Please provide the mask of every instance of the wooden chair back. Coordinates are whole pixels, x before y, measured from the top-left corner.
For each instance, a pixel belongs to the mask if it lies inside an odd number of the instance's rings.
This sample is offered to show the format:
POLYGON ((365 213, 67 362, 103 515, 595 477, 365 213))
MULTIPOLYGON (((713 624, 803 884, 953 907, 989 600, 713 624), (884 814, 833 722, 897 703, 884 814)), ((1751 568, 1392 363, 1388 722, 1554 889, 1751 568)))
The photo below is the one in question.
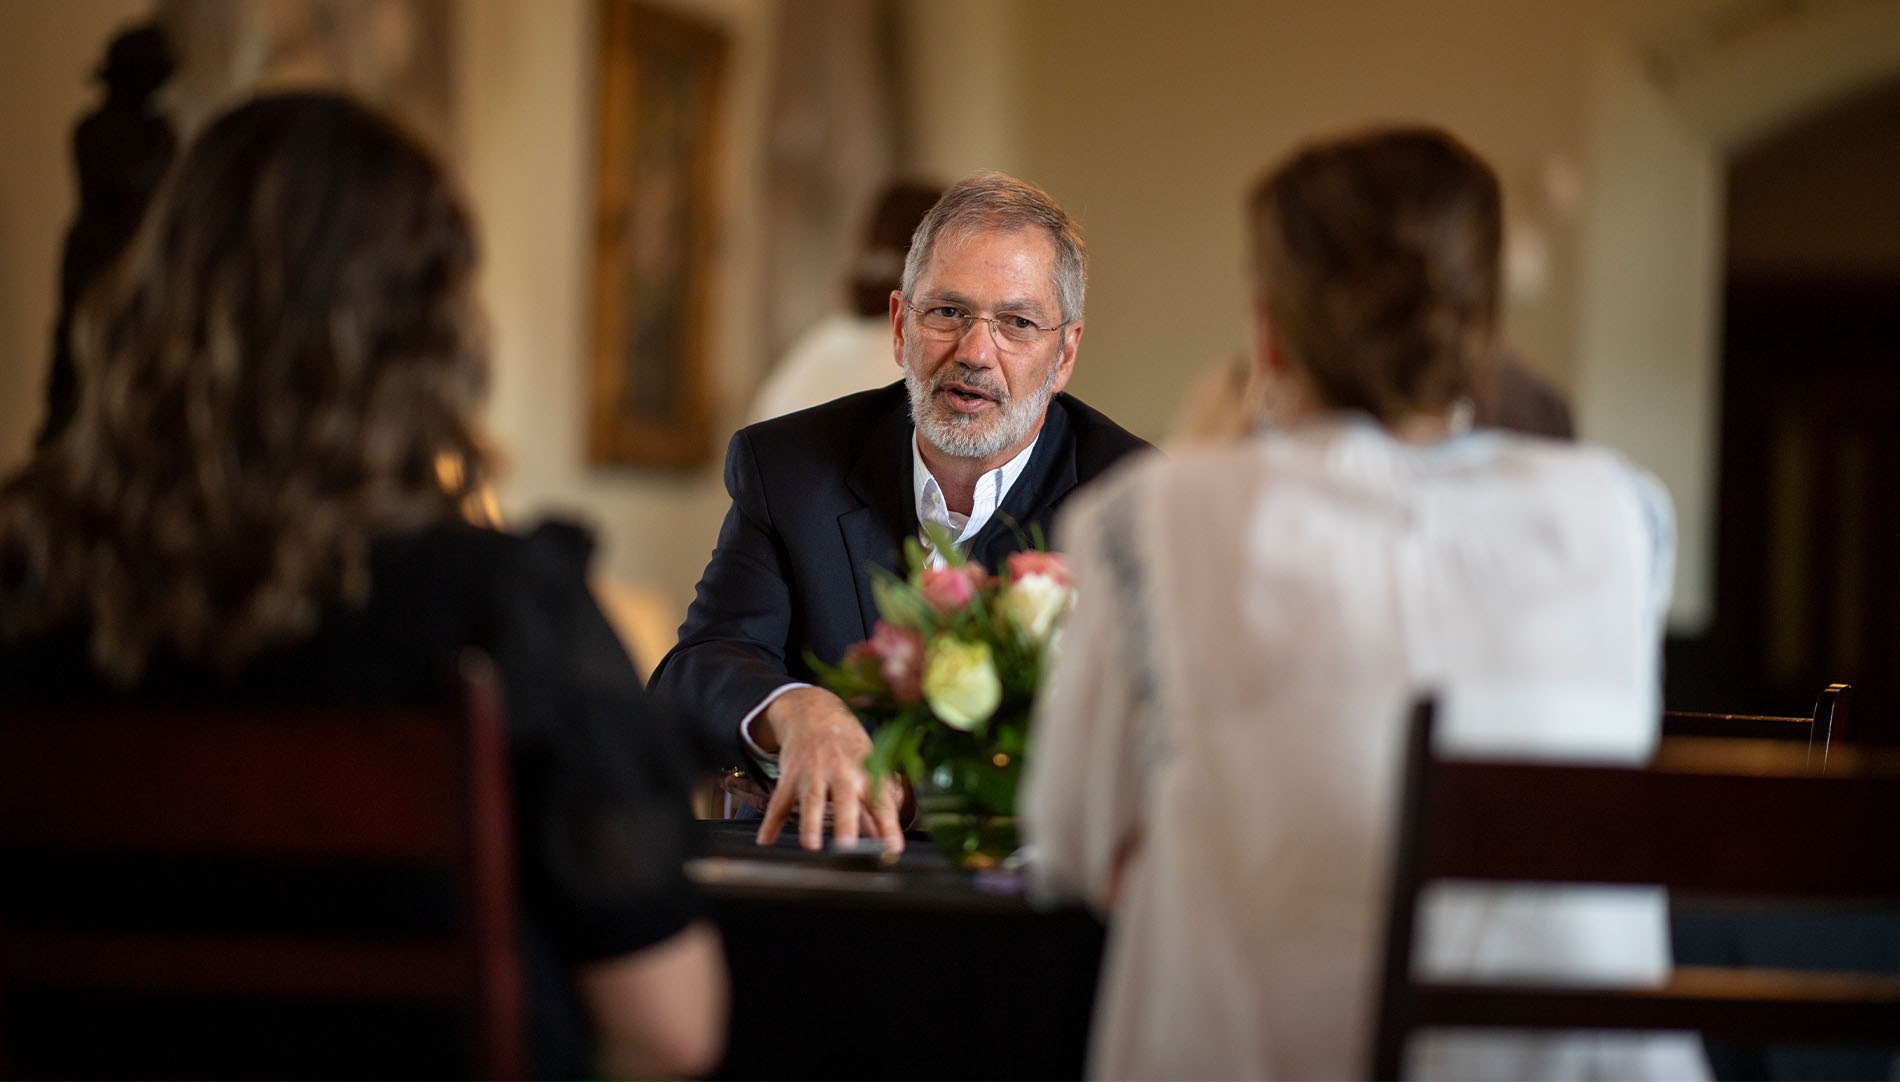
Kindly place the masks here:
MULTIPOLYGON (((488 660, 473 654, 462 660, 460 702, 436 707, 367 708, 9 707, 0 718, 0 853, 14 880, 0 900, 0 1019, 15 1038, 38 1023, 43 1005, 79 996, 78 1002, 252 1003, 368 1004, 372 1008, 450 1007, 468 1076, 521 1077, 526 1070, 507 745, 497 681, 488 660), (416 914, 428 883, 441 887, 440 913, 416 914), (172 893, 181 875, 199 891, 172 893)), ((3 1073, 97 1073, 97 1061, 36 1061, 0 1046, 3 1073)), ((353 1069, 303 1062, 296 1047, 280 1047, 278 1062, 230 1069, 278 1075, 353 1069)), ((112 1060, 108 1073, 198 1071, 163 1059, 146 1067, 112 1060)), ((362 1063, 366 1075, 388 1074, 390 1064, 362 1063)), ((123 1036, 103 1029, 96 1038, 107 1043, 123 1036)))
POLYGON ((1709 737, 1777 740, 1799 742, 1807 747, 1809 767, 1817 770, 1826 769, 1831 749, 1845 741, 1852 700, 1851 685, 1835 683, 1824 688, 1817 698, 1813 715, 1809 717, 1665 711, 1660 725, 1663 737, 1709 737))
POLYGON ((1507 882, 1647 884, 1762 899, 1859 899, 1900 904, 1900 837, 1885 827, 1900 818, 1900 765, 1872 751, 1838 749, 1829 775, 1809 772, 1804 751, 1748 741, 1715 741, 1645 768, 1443 760, 1431 756, 1432 706, 1417 706, 1410 733, 1388 909, 1372 1075, 1381 1079, 1399 1078, 1407 1036, 1421 1028, 1467 1026, 1578 1029, 1690 1030, 1748 1040, 1859 1041, 1890 1045, 1900 1033, 1900 980, 1851 975, 1679 968, 1661 988, 1617 989, 1429 982, 1413 975, 1415 915, 1423 887, 1434 880, 1507 882))

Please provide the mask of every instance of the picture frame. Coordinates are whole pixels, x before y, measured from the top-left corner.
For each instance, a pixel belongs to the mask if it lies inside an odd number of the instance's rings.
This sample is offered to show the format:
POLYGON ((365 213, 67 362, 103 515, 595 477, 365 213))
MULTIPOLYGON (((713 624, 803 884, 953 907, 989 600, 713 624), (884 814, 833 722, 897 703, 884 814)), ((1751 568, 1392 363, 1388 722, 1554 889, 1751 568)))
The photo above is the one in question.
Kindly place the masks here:
POLYGON ((724 120, 728 36, 724 28, 642 0, 601 0, 602 54, 596 207, 594 331, 589 396, 589 458, 594 464, 686 470, 702 465, 711 454, 712 406, 708 350, 715 289, 718 153, 724 120))

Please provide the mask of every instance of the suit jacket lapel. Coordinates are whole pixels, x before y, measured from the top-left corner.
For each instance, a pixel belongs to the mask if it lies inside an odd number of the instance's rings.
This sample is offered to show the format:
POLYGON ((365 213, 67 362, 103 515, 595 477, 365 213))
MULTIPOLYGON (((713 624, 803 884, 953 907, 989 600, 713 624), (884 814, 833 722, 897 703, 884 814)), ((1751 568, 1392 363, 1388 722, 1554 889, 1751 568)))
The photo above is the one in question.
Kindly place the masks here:
POLYGON ((847 486, 863 505, 839 515, 838 523, 863 619, 863 635, 868 638, 878 616, 868 568, 874 565, 901 570, 903 540, 918 536, 909 441, 912 433, 906 400, 877 423, 847 475, 847 486))
POLYGON ((1038 442, 1023 473, 1009 491, 992 520, 973 538, 968 554, 993 572, 999 572, 1003 557, 1026 546, 1031 522, 1047 522, 1051 508, 1078 484, 1074 435, 1060 396, 1052 398, 1038 442), (1018 530, 1025 542, 1017 543, 1018 530))

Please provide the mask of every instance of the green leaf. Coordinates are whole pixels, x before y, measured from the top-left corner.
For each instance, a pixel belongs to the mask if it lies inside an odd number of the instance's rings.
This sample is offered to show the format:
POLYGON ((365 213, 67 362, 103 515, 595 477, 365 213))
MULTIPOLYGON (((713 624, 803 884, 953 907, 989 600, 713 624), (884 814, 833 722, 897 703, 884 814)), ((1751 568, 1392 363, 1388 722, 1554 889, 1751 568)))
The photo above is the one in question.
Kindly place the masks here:
POLYGON ((908 711, 902 711, 896 716, 887 720, 877 728, 872 737, 872 749, 866 760, 865 766, 873 787, 886 775, 895 772, 902 766, 899 750, 915 729, 914 716, 908 711))
POLYGON ((1024 757, 1027 746, 1027 735, 1026 726, 1022 724, 998 724, 996 738, 996 745, 998 750, 1017 759, 1024 757))
POLYGON ((927 557, 924 548, 915 537, 907 537, 904 542, 903 549, 910 580, 914 584, 920 581, 927 557))
POLYGON ((875 604, 881 617, 894 626, 929 633, 932 625, 933 613, 916 588, 886 569, 876 566, 870 570, 875 604))
POLYGON ((923 525, 923 531, 936 551, 941 554, 946 564, 952 567, 959 566, 966 562, 966 557, 958 548, 955 534, 941 524, 932 523, 923 525))
POLYGON ((856 710, 861 710, 890 703, 890 690, 881 673, 870 674, 857 671, 844 666, 833 666, 825 663, 808 649, 804 655, 806 663, 817 678, 818 683, 837 694, 856 710))
MULTIPOLYGON (((995 513, 994 517, 1005 525, 1013 535, 1019 548, 1026 548, 1029 542, 1024 533, 1018 520, 1008 513, 999 510, 995 513)), ((999 566, 996 571, 1000 574, 1003 569, 999 566)), ((1032 523, 1032 530, 1037 525, 1032 523)))
POLYGON ((813 673, 819 677, 820 682, 830 687, 835 679, 849 676, 843 668, 832 666, 824 662, 812 651, 808 649, 804 653, 804 660, 813 673))
POLYGON ((894 753, 895 760, 914 785, 921 783, 927 773, 927 766, 921 754, 921 747, 927 735, 927 730, 923 725, 911 724, 898 740, 894 753))

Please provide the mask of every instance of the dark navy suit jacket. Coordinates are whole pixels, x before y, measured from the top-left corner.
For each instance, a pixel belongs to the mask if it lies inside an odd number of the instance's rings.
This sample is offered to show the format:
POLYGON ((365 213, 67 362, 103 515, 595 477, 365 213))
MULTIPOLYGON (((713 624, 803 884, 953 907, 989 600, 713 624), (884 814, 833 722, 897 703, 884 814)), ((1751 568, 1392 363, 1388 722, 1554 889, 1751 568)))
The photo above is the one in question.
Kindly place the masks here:
MULTIPOLYGON (((834 665, 848 646, 869 636, 877 618, 870 578, 871 566, 900 570, 903 541, 919 535, 912 478, 912 423, 902 382, 745 427, 732 436, 725 463, 725 485, 733 501, 675 646, 652 673, 650 686, 685 709, 708 752, 741 763, 738 724, 766 695, 789 680, 815 681, 805 652, 834 665)), ((1010 522, 1026 537, 1033 523, 1047 532, 1056 507, 1075 489, 1130 453, 1149 445, 1066 393, 1053 398, 1031 459, 992 519, 971 542, 968 555, 992 569, 1023 546, 1010 522)))

